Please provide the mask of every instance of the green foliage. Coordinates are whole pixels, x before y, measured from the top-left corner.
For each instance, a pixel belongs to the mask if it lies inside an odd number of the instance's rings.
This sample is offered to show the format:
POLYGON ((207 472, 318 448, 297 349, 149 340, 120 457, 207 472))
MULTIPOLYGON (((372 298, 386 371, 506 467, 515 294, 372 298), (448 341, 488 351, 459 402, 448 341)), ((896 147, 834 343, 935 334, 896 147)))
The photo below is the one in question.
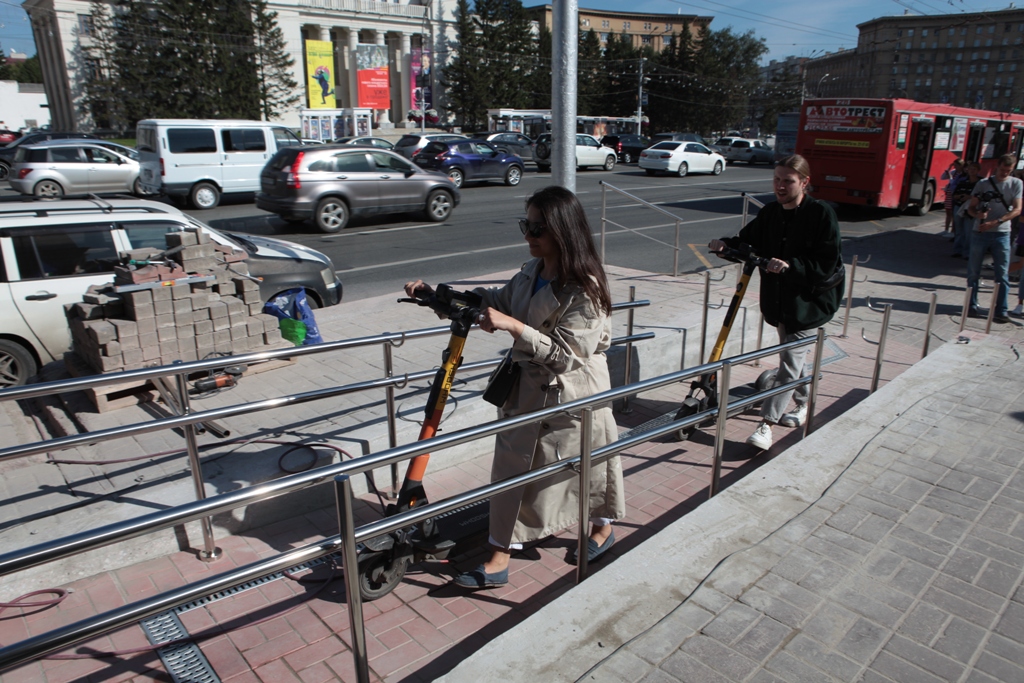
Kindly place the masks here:
POLYGON ((446 90, 449 111, 468 128, 475 128, 486 122, 486 118, 488 81, 485 76, 486 70, 483 65, 484 53, 480 37, 477 33, 477 26, 469 6, 468 0, 458 0, 455 20, 456 38, 449 46, 455 57, 444 69, 440 81, 446 90))
POLYGON ((255 32, 257 48, 256 57, 260 108, 265 121, 279 116, 285 110, 295 106, 303 98, 297 82, 291 76, 291 69, 294 65, 294 60, 287 52, 287 45, 282 31, 277 24, 277 12, 270 11, 265 0, 253 0, 253 24, 255 32))
POLYGON ((602 109, 604 105, 604 95, 608 88, 606 73, 601 64, 601 51, 600 40, 595 30, 591 29, 579 35, 577 91, 577 113, 584 116, 607 115, 602 109))

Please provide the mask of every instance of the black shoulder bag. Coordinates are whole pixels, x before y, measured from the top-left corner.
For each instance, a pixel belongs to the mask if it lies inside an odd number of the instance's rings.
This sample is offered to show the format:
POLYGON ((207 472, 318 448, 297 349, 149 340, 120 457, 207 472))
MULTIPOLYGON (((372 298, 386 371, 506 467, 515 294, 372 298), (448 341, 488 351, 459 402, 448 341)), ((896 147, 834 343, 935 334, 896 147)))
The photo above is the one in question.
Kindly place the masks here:
POLYGON ((520 365, 512 360, 512 352, 511 348, 499 365, 493 372, 483 393, 484 400, 498 407, 502 407, 508 399, 515 384, 519 377, 521 369, 520 365))

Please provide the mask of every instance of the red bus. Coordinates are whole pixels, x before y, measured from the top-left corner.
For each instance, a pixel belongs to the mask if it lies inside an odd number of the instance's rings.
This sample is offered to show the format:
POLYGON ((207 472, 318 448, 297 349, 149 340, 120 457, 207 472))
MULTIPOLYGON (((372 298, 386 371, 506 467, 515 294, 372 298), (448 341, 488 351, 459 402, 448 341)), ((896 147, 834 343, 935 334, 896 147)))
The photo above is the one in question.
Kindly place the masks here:
POLYGON ((906 99, 810 99, 802 103, 796 151, 807 159, 812 169, 813 195, 817 198, 838 203, 901 209, 913 207, 924 216, 935 201, 944 201, 946 181, 941 176, 956 158, 980 162, 984 176, 996 166, 1001 155, 1010 152, 1020 156, 1024 139, 1024 115, 918 102, 906 99))

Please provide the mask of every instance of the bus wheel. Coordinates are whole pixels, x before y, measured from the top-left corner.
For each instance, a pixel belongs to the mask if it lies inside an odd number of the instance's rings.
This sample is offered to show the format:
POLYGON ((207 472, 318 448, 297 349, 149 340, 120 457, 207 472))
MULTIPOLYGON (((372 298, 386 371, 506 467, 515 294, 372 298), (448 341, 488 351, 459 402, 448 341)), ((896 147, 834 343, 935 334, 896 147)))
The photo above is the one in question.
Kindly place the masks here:
POLYGON ((915 209, 916 215, 921 216, 926 216, 931 211, 934 200, 934 189, 930 184, 926 190, 921 202, 915 209))

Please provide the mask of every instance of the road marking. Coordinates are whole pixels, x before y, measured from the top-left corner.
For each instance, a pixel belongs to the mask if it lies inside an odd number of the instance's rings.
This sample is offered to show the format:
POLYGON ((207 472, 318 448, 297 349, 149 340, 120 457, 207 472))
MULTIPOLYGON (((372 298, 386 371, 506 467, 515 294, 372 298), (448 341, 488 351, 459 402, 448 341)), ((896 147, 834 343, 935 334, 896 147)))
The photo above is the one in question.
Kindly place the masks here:
POLYGON ((700 262, 709 270, 713 268, 712 264, 705 258, 703 254, 698 251, 698 247, 703 245, 692 244, 688 244, 688 245, 700 262))
POLYGON ((884 227, 882 224, 875 220, 871 220, 870 222, 875 225, 881 228, 885 228, 884 227))
MULTIPOLYGON (((345 237, 373 235, 381 230, 364 230, 357 232, 347 232, 321 236, 321 241, 328 241, 345 237)), ((393 232, 434 227, 441 227, 445 223, 429 223, 431 224, 414 225, 410 226, 394 227, 382 226, 381 229, 386 229, 389 233, 393 232)))

